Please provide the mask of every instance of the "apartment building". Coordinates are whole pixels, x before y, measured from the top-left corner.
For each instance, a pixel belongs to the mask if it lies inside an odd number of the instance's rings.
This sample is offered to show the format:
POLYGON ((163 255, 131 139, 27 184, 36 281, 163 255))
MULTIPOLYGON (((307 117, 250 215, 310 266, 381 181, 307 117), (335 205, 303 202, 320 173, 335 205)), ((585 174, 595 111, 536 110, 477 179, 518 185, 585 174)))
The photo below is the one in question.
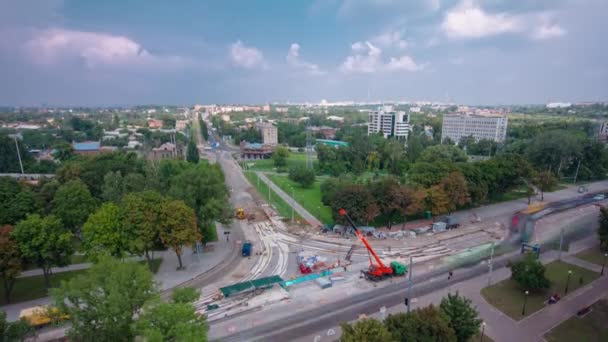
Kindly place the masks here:
POLYGON ((453 142, 458 143, 462 137, 472 136, 477 140, 486 139, 501 143, 505 140, 507 131, 508 119, 507 115, 490 115, 468 114, 447 114, 443 116, 442 133, 442 141, 448 138, 453 142))
POLYGON ((392 106, 383 106, 378 108, 378 110, 369 112, 368 117, 368 134, 382 133, 385 138, 394 137, 398 139, 407 139, 410 127, 409 122, 409 115, 402 111, 395 111, 392 106))
POLYGON ((256 125, 257 129, 259 129, 261 133, 262 137, 263 144, 273 146, 278 144, 278 131, 277 127, 270 123, 264 122, 258 122, 256 125))

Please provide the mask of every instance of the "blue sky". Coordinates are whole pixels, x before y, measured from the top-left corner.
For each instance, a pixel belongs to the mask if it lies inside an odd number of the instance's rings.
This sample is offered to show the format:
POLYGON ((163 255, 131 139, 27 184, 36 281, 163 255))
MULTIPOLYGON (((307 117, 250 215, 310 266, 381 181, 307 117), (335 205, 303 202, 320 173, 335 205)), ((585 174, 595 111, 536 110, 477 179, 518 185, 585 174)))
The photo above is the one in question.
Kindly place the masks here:
POLYGON ((471 104, 516 104, 576 101, 608 100, 608 22, 604 17, 608 10, 608 0, 364 0, 167 1, 145 0, 118 1, 50 0, 0 0, 0 105, 99 105, 291 102, 355 100, 413 100, 452 101, 471 104))

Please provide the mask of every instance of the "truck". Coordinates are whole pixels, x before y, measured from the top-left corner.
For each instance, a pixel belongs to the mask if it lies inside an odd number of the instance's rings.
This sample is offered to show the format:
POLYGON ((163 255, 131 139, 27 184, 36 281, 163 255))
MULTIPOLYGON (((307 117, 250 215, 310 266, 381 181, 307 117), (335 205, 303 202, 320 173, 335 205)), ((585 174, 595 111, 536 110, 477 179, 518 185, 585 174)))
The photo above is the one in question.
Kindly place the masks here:
POLYGON ((365 237, 356 226, 344 208, 338 211, 341 216, 345 217, 359 239, 364 245, 369 252, 370 264, 369 268, 366 270, 361 270, 366 279, 373 281, 379 281, 391 276, 404 276, 407 272, 407 266, 396 261, 391 262, 390 266, 386 266, 381 260, 371 246, 365 237))
POLYGON ((446 226, 446 229, 454 229, 459 227, 460 226, 460 222, 455 216, 449 215, 448 216, 444 216, 439 219, 438 222, 444 222, 446 226))
POLYGON ((242 250, 242 255, 243 257, 247 257, 251 256, 252 248, 252 243, 248 241, 247 241, 243 243, 242 250))

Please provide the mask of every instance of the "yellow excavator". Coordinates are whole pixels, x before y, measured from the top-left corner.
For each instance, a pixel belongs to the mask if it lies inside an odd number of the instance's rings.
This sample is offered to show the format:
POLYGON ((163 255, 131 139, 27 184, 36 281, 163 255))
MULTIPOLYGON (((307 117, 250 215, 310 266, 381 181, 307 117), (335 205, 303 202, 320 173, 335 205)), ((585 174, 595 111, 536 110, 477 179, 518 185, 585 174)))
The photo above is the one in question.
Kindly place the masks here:
POLYGON ((236 211, 236 218, 240 220, 244 220, 246 218, 245 211, 243 208, 237 208, 236 211))

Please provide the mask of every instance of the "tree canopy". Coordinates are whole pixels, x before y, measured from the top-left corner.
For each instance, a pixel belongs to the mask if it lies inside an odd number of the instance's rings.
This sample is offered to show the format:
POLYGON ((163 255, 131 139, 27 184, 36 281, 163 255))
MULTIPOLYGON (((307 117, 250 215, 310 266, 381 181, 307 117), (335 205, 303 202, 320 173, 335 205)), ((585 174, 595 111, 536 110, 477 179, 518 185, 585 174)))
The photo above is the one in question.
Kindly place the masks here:
POLYGON ((516 281, 522 290, 537 291, 549 288, 550 282, 545 275, 545 267, 538 259, 534 253, 527 253, 522 259, 509 265, 511 269, 511 278, 516 281))
POLYGON ((432 305, 426 307, 417 309, 409 313, 390 314, 385 320, 385 325, 387 329, 391 334, 394 340, 399 341, 425 342, 429 341, 440 342, 454 342, 457 340, 454 331, 450 327, 446 315, 440 310, 432 305))
POLYGON ((90 214, 95 210, 96 205, 96 201, 91 195, 86 185, 81 181, 77 179, 68 182, 59 187, 53 199, 53 214, 60 218, 65 227, 76 233, 87 219, 90 214))
POLYGON ((11 235, 13 227, 9 225, 0 227, 0 277, 2 278, 5 298, 5 303, 10 303, 10 296, 16 279, 22 271, 22 262, 21 255, 18 244, 11 235))
POLYGON ((342 334, 339 341, 342 342, 382 342, 391 341, 391 335, 380 321, 373 319, 362 319, 353 324, 345 323, 339 324, 342 330, 342 334))
POLYGON ((476 310, 472 305, 471 300, 458 294, 459 293, 453 294, 448 293, 447 297, 444 297, 441 302, 439 307, 447 319, 449 327, 455 332, 457 342, 468 342, 472 337, 478 333, 482 322, 479 318, 476 310))

